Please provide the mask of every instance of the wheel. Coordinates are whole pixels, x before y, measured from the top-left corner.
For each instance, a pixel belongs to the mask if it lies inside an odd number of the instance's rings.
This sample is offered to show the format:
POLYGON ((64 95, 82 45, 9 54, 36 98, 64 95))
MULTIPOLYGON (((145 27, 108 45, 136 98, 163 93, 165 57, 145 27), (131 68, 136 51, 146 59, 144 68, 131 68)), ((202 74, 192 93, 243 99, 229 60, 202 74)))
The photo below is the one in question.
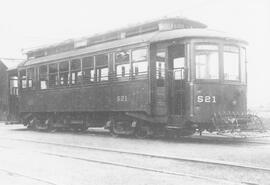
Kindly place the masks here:
POLYGON ((111 136, 116 137, 120 136, 118 135, 120 134, 117 134, 115 121, 114 120, 110 120, 110 124, 109 124, 108 128, 110 132, 111 136))
POLYGON ((141 139, 143 139, 149 137, 151 135, 152 131, 150 127, 150 126, 143 124, 139 124, 136 128, 135 133, 135 137, 141 139))

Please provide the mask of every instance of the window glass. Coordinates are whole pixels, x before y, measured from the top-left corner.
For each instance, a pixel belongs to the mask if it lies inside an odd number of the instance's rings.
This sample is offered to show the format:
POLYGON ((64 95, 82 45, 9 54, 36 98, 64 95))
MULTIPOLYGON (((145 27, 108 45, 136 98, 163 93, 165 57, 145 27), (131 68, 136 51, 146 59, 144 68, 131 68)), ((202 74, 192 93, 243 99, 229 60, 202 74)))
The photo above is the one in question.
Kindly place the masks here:
POLYGON ((122 51, 120 52, 116 52, 115 55, 115 65, 116 75, 118 78, 121 77, 128 77, 130 73, 130 58, 129 51, 122 51))
POLYGON ((74 59, 73 60, 72 59, 70 64, 71 68, 71 84, 73 85, 80 84, 82 75, 81 68, 81 60, 79 59, 74 59))
POLYGON ((135 62, 137 63, 133 63, 133 75, 136 76, 140 75, 147 74, 148 67, 148 63, 146 62, 135 62))
POLYGON ((141 75, 146 75, 148 71, 147 53, 147 49, 145 48, 141 49, 133 50, 132 53, 132 65, 133 77, 135 77, 141 75))
POLYGON ((28 68, 27 71, 27 76, 28 84, 28 88, 33 88, 34 73, 34 68, 28 68))
POLYGON ((159 51, 158 53, 157 51, 156 58, 156 73, 157 85, 158 87, 162 87, 164 86, 165 74, 165 55, 166 55, 165 51, 159 51))
POLYGON ((174 78, 175 80, 179 80, 184 79, 184 75, 185 61, 185 57, 180 57, 178 58, 174 58, 173 62, 174 74, 174 78))
POLYGON ((18 73, 20 74, 21 88, 23 89, 27 88, 27 83, 26 74, 26 70, 22 70, 18 73))
POLYGON ((224 57, 223 61, 224 65, 224 79, 227 80, 233 80, 238 81, 240 80, 239 69, 239 51, 238 47, 232 46, 224 46, 224 57))
POLYGON ((132 61, 134 62, 143 61, 147 60, 147 52, 146 48, 144 48, 142 49, 133 50, 132 53, 132 61))
POLYGON ((86 84, 90 84, 88 83, 94 82, 94 57, 86 57, 82 59, 83 76, 83 82, 86 84))
POLYGON ((49 87, 52 88, 58 85, 58 64, 49 64, 49 87))
POLYGON ((47 65, 42 65, 44 66, 40 66, 39 69, 39 79, 40 85, 39 83, 40 89, 47 89, 48 87, 48 78, 47 69, 47 65))
POLYGON ((246 60, 247 62, 246 55, 246 50, 245 48, 241 48, 241 79, 242 83, 246 83, 246 60))
POLYGON ((102 55, 97 55, 95 59, 96 63, 97 79, 97 81, 107 81, 108 79, 108 74, 109 76, 108 71, 109 73, 108 64, 108 55, 106 54, 100 54, 102 55))
POLYGON ((60 85, 63 86, 67 86, 69 83, 69 62, 67 61, 63 61, 65 62, 60 62, 59 65, 59 73, 60 85))
POLYGON ((195 54, 196 74, 196 79, 218 79, 219 77, 219 58, 218 47, 217 45, 205 44, 203 45, 196 45, 195 48, 195 54))

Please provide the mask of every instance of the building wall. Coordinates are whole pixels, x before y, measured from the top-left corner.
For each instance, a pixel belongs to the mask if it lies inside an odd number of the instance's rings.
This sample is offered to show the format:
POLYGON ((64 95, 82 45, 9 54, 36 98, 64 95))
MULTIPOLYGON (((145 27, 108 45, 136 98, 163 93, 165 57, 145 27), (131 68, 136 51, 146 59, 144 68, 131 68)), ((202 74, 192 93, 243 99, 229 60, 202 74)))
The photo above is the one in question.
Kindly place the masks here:
POLYGON ((6 120, 7 113, 8 109, 8 85, 7 72, 7 68, 0 59, 0 121, 2 120, 6 120))

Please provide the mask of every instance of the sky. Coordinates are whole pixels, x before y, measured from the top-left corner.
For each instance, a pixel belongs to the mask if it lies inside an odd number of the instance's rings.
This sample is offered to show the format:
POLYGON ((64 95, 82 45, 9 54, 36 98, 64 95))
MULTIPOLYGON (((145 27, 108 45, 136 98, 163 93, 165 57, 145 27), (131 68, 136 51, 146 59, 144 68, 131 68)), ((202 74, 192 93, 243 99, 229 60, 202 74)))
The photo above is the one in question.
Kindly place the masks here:
MULTIPOLYGON (((207 24, 209 28, 227 32, 244 39, 249 42, 248 53, 248 104, 251 106, 270 105, 270 64, 270 59, 269 55, 270 51, 269 43, 270 39, 270 0, 218 0, 159 0, 116 0, 112 1, 106 0, 48 0, 44 1, 34 0, 10 0, 8 1, 0 0, 0 58, 25 58, 22 52, 23 50, 68 39, 81 37, 103 32, 154 19, 165 17, 180 16, 196 20, 207 24)), ((8 62, 9 66, 15 65, 15 62, 8 62)))

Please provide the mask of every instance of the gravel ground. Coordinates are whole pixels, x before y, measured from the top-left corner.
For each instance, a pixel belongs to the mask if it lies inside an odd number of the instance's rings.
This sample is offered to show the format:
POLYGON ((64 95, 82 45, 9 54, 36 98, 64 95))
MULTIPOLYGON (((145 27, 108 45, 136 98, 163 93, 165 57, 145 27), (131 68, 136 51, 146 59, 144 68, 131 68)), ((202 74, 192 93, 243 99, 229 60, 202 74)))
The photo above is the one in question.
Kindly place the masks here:
MULTIPOLYGON (((210 178, 214 176, 225 179, 232 180, 237 169, 225 169, 219 168, 219 171, 213 166, 196 165, 183 162, 179 162, 164 160, 144 159, 137 156, 113 155, 109 153, 94 151, 80 150, 72 148, 58 147, 33 143, 22 142, 8 139, 6 138, 36 140, 41 141, 95 147, 107 148, 137 152, 149 153, 159 155, 166 155, 178 157, 195 158, 210 160, 216 160, 253 165, 270 168, 269 156, 270 152, 270 145, 255 145, 239 143, 237 144, 203 143, 192 143, 177 141, 149 140, 140 140, 128 138, 114 138, 102 133, 98 134, 91 132, 85 134, 71 133, 50 133, 30 131, 19 125, 9 125, 11 126, 0 125, 0 142, 1 146, 10 147, 13 149, 1 149, 6 152, 1 152, 0 159, 1 159, 0 168, 5 164, 10 170, 10 162, 1 162, 7 158, 15 160, 13 170, 18 168, 15 166, 28 166, 22 162, 31 160, 30 164, 33 165, 30 169, 38 167, 35 171, 37 176, 41 174, 46 174, 48 175, 41 176, 44 180, 53 177, 55 178, 49 179, 58 184, 75 184, 74 179, 86 179, 85 182, 100 182, 98 184, 133 184, 130 180, 135 175, 138 179, 139 184, 176 184, 179 182, 185 182, 184 184, 192 183, 207 184, 211 183, 204 180, 192 179, 185 177, 178 177, 150 172, 143 172, 132 169, 126 169, 122 167, 113 167, 106 165, 96 164, 90 163, 86 164, 82 161, 76 161, 65 158, 56 159, 52 156, 45 156, 39 152, 60 153, 88 159, 102 160, 106 160, 133 165, 144 165, 148 167, 171 171, 177 171, 205 176, 208 172, 210 178), (93 174, 88 177, 84 172, 90 169, 94 170, 93 174), (68 177, 61 177, 66 174, 67 168, 70 172, 68 177), (85 174, 78 177, 76 171, 85 174), (46 169, 51 169, 52 174, 48 174, 46 169), (61 178, 56 178, 54 174, 60 174, 61 178), (79 168, 86 165, 88 169, 79 168), (65 170, 57 169, 64 166, 65 170), (67 161, 62 164, 57 162, 62 161, 67 161), (22 158, 17 156, 21 153, 22 158), (64 178, 63 182, 58 179, 64 178), (106 168, 113 169, 112 172, 106 168), (65 164, 69 165, 65 169, 65 164), (143 174, 147 174, 145 178, 143 174), (27 151, 31 153, 24 153, 27 151), (123 176, 118 174, 124 174, 123 176)), ((238 174, 240 179, 247 182, 254 182, 262 184, 267 184, 270 179, 270 174, 258 173, 245 171, 238 174)), ((28 174, 33 175, 31 169, 28 174)))

